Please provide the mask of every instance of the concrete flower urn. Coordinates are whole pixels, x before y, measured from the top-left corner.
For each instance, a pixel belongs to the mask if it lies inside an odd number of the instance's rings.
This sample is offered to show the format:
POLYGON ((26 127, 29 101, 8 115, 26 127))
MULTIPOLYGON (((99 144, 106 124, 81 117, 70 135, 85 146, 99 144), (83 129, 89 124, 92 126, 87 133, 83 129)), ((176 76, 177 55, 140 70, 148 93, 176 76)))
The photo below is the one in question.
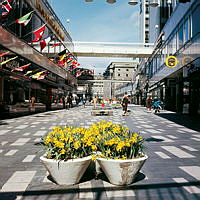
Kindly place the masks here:
POLYGON ((147 159, 149 157, 146 155, 144 155, 144 157, 132 159, 122 160, 118 160, 102 158, 97 158, 97 160, 100 166, 110 182, 111 183, 115 185, 127 185, 131 184, 134 180, 137 174, 140 170, 147 159))
POLYGON ((66 161, 60 160, 48 159, 44 156, 41 156, 40 159, 49 173, 56 182, 57 184, 62 185, 73 185, 78 183, 91 162, 91 156, 86 157, 82 158, 72 159, 66 161))

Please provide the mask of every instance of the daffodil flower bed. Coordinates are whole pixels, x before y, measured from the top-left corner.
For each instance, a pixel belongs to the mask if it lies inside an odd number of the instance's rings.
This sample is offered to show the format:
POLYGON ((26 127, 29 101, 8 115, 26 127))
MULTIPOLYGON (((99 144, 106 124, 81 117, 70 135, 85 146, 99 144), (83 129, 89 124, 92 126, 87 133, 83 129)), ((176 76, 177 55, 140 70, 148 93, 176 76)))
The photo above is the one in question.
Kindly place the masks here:
POLYGON ((53 131, 49 132, 47 136, 43 139, 43 143, 46 148, 46 152, 45 156, 49 159, 64 160, 79 158, 85 157, 91 154, 93 150, 96 150, 96 146, 93 145, 95 139, 93 133, 89 132, 89 130, 85 128, 66 127, 62 128, 57 126, 53 128, 53 131))
POLYGON ((58 127, 54 127, 52 131, 43 139, 43 144, 46 148, 46 152, 45 156, 50 159, 63 160, 73 159, 77 158, 81 158, 92 155, 93 160, 95 156, 111 159, 129 159, 141 157, 144 155, 143 150, 143 145, 144 139, 137 133, 132 132, 127 128, 121 125, 112 123, 112 122, 101 121, 92 125, 88 128, 84 128, 82 127, 78 128, 74 127, 63 127, 65 128, 58 127))
POLYGON ((118 124, 114 124, 111 122, 102 121, 92 125, 89 130, 96 132, 97 133, 97 137, 95 142, 98 149, 98 157, 101 157, 109 159, 130 159, 142 157, 144 156, 143 149, 143 144, 144 140, 143 137, 138 134, 131 131, 127 128, 123 126, 118 124))

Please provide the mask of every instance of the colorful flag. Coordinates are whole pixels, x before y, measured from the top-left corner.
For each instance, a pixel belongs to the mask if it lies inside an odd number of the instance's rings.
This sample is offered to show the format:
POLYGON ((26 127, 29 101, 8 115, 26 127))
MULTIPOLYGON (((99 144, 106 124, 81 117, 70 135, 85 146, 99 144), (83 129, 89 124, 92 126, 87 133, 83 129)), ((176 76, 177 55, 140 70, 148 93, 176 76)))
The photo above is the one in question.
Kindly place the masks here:
POLYGON ((73 58, 69 57, 71 58, 68 58, 66 62, 69 63, 73 61, 73 58))
POLYGON ((45 78, 48 73, 49 72, 44 72, 43 74, 39 75, 39 78, 38 76, 37 80, 41 80, 45 78))
POLYGON ((74 65, 78 64, 78 62, 77 61, 73 61, 69 64, 74 65))
POLYGON ((31 78, 36 79, 38 79, 40 75, 41 75, 45 72, 47 71, 41 71, 37 73, 32 75, 31 78))
POLYGON ((21 24, 25 26, 28 24, 32 17, 32 13, 35 11, 32 11, 27 14, 23 16, 15 21, 16 23, 21 24))
POLYGON ((3 65, 19 57, 17 56, 12 58, 11 58, 2 62, 1 64, 0 62, 0 65, 3 65))
POLYGON ((70 67, 74 68, 78 68, 77 67, 76 65, 70 65, 70 67))
POLYGON ((60 57, 60 61, 63 61, 66 56, 66 54, 65 54, 60 57))
POLYGON ((59 46, 63 43, 60 42, 58 43, 57 43, 51 46, 51 48, 53 48, 57 46, 59 46))
POLYGON ((62 61, 58 61, 57 64, 61 66, 62 66, 66 63, 65 62, 63 59, 62 61))
POLYGON ((32 69, 31 71, 27 71, 26 74, 23 75, 25 76, 29 74, 33 73, 32 69))
POLYGON ((1 54, 0 53, 0 57, 4 57, 2 56, 6 55, 10 53, 8 50, 7 52, 5 52, 1 54))
POLYGON ((3 16, 8 14, 12 8, 12 7, 9 2, 10 1, 6 0, 0 3, 0 4, 6 11, 2 13, 3 16))
POLYGON ((30 42, 30 43, 37 42, 40 40, 41 40, 42 37, 44 33, 46 26, 46 24, 45 24, 38 29, 33 32, 34 36, 35 34, 35 39, 30 42))
POLYGON ((66 50, 66 49, 57 54, 60 56, 62 56, 67 53, 66 50))
POLYGON ((51 40, 51 36, 48 37, 40 41, 41 52, 43 49, 44 49, 51 40))
POLYGON ((21 67, 14 68, 12 71, 24 71, 27 67, 31 65, 31 63, 30 63, 26 65, 24 65, 21 67))
POLYGON ((77 70, 76 73, 76 77, 77 77, 81 76, 82 72, 79 70, 77 70))

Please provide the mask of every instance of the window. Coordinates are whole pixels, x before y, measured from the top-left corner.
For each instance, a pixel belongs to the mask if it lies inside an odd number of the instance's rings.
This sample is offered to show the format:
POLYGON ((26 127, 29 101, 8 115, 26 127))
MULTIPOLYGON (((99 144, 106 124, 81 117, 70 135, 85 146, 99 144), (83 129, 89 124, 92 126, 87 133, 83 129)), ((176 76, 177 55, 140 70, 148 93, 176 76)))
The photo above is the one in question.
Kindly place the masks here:
POLYGON ((189 39, 189 20, 187 19, 184 24, 184 43, 188 41, 189 39))
POLYGON ((177 33, 173 34, 171 42, 171 49, 172 47, 171 52, 172 54, 176 54, 175 53, 177 49, 177 34, 175 34, 177 33))
POLYGON ((117 75, 120 76, 120 74, 117 75))
POLYGON ((199 32, 200 32, 200 25, 199 20, 200 6, 198 6, 192 14, 192 36, 193 36, 199 32))
POLYGON ((129 71, 129 69, 126 69, 126 71, 129 71))
POLYGON ((127 77, 130 75, 126 74, 126 78, 127 77))
POLYGON ((178 32, 178 45, 179 49, 182 47, 183 43, 183 26, 182 24, 178 32))
POLYGON ((120 69, 117 70, 120 71, 120 69))

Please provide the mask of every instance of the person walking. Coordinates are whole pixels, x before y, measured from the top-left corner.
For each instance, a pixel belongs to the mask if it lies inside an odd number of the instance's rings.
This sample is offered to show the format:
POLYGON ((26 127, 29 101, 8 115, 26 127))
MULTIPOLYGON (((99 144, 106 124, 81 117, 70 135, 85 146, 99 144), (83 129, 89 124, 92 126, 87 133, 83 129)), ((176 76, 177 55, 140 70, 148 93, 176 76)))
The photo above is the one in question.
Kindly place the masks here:
POLYGON ((72 99, 72 95, 71 93, 68 97, 69 108, 72 108, 73 106, 72 99))
POLYGON ((93 103, 95 109, 97 106, 97 97, 95 96, 93 100, 93 103))
POLYGON ((82 102, 85 109, 86 99, 85 95, 84 94, 82 100, 82 102))
POLYGON ((147 104, 146 102, 147 109, 150 113, 151 112, 152 104, 152 99, 150 95, 147 99, 147 104))
POLYGON ((62 99, 63 109, 65 109, 66 103, 65 102, 65 98, 66 98, 63 94, 62 99))
POLYGON ((128 92, 125 92, 122 102, 123 112, 124 110, 123 116, 128 115, 128 107, 129 99, 127 93, 128 92))
POLYGON ((68 109, 69 108, 68 99, 68 94, 65 98, 65 108, 68 109))
POLYGON ((34 96, 32 96, 31 99, 31 107, 34 107, 35 105, 36 100, 34 96))

